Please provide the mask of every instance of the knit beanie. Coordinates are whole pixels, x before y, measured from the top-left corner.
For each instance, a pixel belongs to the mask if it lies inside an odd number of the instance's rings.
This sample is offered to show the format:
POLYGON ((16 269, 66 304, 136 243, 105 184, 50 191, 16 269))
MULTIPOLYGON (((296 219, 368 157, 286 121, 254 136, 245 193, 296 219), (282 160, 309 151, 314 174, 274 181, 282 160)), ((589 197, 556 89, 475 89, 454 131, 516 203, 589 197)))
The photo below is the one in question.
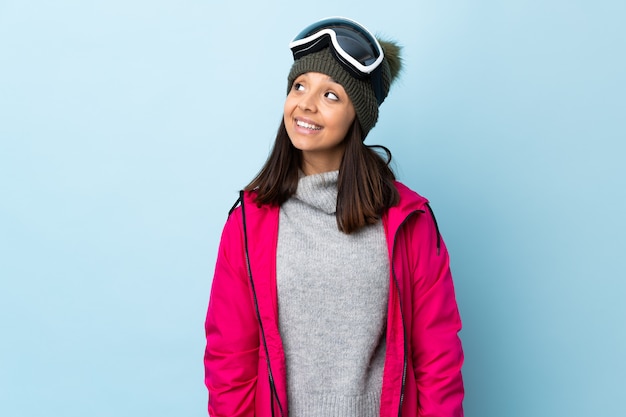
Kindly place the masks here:
MULTIPOLYGON (((329 76, 344 88, 354 107, 356 115, 362 129, 364 138, 375 125, 378 119, 379 109, 371 78, 359 79, 354 77, 337 61, 328 47, 319 51, 304 56, 294 61, 288 76, 288 92, 290 91, 294 81, 299 75, 309 72, 316 72, 325 74, 329 76)), ((381 103, 387 97, 392 83, 400 71, 401 67, 400 48, 396 43, 378 39, 384 54, 384 58, 381 64, 383 94, 381 98, 381 103)))

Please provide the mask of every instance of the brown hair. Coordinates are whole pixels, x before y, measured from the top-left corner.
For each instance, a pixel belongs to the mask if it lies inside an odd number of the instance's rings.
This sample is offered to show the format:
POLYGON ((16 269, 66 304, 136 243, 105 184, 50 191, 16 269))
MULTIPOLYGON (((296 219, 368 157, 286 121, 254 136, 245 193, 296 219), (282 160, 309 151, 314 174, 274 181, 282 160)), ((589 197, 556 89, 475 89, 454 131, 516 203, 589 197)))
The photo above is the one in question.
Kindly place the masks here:
MULTIPOLYGON (((338 228, 348 235, 364 226, 376 223, 380 218, 385 210, 397 204, 399 200, 399 194, 394 184, 395 176, 389 165, 391 160, 391 153, 386 147, 378 145, 370 146, 364 144, 362 131, 356 117, 344 140, 346 145, 339 171, 337 206, 336 215, 338 228), (382 149, 387 156, 385 160, 374 148, 382 149)), ((246 191, 256 190, 255 202, 259 205, 267 204, 280 206, 296 192, 302 160, 301 151, 292 146, 283 121, 281 121, 273 148, 266 162, 254 179, 245 187, 246 191)))

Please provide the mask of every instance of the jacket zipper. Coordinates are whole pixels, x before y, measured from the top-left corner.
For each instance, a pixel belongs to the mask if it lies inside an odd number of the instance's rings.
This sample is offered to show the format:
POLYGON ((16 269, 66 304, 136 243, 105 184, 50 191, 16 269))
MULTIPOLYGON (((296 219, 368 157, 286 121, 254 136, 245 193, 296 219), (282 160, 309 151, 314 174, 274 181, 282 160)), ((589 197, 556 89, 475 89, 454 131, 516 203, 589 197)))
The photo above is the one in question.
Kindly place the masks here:
POLYGON ((404 354, 402 380, 398 413, 398 417, 402 417, 402 407, 404 398, 404 394, 406 382, 406 376, 408 364, 407 351, 407 336, 402 301, 402 297, 398 280, 396 275, 394 263, 393 261, 395 257, 396 245, 397 237, 399 232, 411 217, 418 213, 424 213, 424 210, 414 210, 407 215, 397 229, 394 235, 391 264, 392 266, 392 274, 396 287, 400 308, 400 313, 402 325, 404 342, 403 350, 404 354))
POLYGON ((266 360, 268 368, 268 376, 270 392, 270 401, 271 417, 275 416, 274 404, 277 403, 279 410, 281 416, 285 416, 276 389, 271 366, 269 351, 261 318, 252 272, 248 248, 248 240, 245 209, 244 202, 244 192, 242 189, 239 199, 231 209, 229 216, 240 201, 241 205, 242 221, 244 240, 244 250, 248 276, 254 301, 256 314, 259 325, 260 332, 262 337, 264 350, 266 355, 266 360))

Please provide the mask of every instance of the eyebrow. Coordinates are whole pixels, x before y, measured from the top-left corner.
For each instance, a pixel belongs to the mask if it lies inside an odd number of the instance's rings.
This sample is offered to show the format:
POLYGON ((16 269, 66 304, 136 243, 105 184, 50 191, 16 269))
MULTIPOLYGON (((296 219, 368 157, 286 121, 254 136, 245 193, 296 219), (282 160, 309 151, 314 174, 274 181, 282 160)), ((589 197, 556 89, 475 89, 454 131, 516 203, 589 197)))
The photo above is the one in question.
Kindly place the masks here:
MULTIPOLYGON (((343 87, 339 82, 330 76, 327 76, 325 80, 326 81, 333 83, 338 84, 343 87)), ((309 78, 307 77, 307 73, 304 73, 300 75, 300 77, 304 76, 305 78, 309 78)), ((297 80, 299 77, 295 79, 297 80)), ((295 80, 294 81, 295 83, 295 80)))

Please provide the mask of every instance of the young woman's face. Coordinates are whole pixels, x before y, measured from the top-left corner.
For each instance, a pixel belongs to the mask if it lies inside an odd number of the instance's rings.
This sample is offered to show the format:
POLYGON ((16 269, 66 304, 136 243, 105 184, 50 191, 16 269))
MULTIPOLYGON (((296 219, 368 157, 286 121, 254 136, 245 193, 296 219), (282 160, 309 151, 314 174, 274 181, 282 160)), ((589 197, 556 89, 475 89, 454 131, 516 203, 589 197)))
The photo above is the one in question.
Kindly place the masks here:
POLYGON ((306 175, 339 169, 345 148, 344 140, 349 129, 355 118, 355 110, 344 88, 327 75, 313 72, 308 72, 296 78, 286 99, 284 107, 284 121, 286 129, 293 146, 302 151, 302 169, 306 175))

